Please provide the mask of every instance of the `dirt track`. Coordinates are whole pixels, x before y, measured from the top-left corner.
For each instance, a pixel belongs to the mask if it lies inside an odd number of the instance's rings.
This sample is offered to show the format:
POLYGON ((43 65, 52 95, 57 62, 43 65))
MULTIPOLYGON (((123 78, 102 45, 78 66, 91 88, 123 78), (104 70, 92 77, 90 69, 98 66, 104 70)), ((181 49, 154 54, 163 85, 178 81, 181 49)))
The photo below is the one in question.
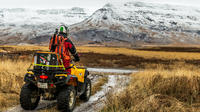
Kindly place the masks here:
MULTIPOLYGON (((119 91, 128 84, 129 80, 129 76, 121 75, 108 75, 108 83, 107 83, 102 86, 102 90, 93 95, 88 102, 80 104, 80 106, 77 106, 74 110, 73 112, 95 112, 101 109, 104 105, 104 101, 107 93, 112 91, 117 92, 119 91), (116 89, 117 88, 119 89, 116 89)), ((41 100, 39 106, 33 111, 30 112, 37 112, 41 110, 48 109, 55 106, 56 105, 56 101, 45 101, 41 100)), ((19 104, 18 106, 9 109, 5 112, 29 112, 31 111, 26 111, 21 108, 19 104)), ((98 79, 99 78, 103 76, 99 75, 91 75, 92 83, 94 84, 98 79)), ((125 72, 126 73, 131 71, 129 70, 121 70, 121 73, 125 72)), ((99 69, 95 68, 93 71, 96 70, 97 73, 99 69)), ((114 70, 110 72, 115 73, 115 69, 111 69, 114 70)), ((118 71, 117 69, 116 72, 118 71)), ((102 72, 104 71, 100 71, 102 72)), ((131 72, 133 72, 132 70, 131 72)), ((100 69, 101 70, 103 69, 100 69)))
POLYGON ((127 76, 114 75, 110 75, 108 79, 109 79, 107 84, 104 85, 102 90, 95 94, 96 95, 91 96, 90 100, 87 102, 82 104, 78 107, 75 108, 74 112, 96 112, 100 110, 104 105, 104 101, 106 97, 106 94, 111 91, 116 91, 114 92, 120 91, 123 87, 127 85, 129 81, 129 77, 127 76))

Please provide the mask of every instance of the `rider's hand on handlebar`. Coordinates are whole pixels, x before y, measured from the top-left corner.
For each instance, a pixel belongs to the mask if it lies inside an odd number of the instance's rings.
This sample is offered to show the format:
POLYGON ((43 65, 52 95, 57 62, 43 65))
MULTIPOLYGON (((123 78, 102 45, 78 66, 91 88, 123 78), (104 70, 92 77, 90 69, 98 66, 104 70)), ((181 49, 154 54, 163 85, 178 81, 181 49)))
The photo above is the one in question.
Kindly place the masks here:
POLYGON ((76 62, 80 61, 78 54, 75 54, 74 57, 73 61, 76 62))
POLYGON ((74 57, 73 61, 76 62, 80 61, 80 59, 78 57, 77 59, 75 58, 74 57))

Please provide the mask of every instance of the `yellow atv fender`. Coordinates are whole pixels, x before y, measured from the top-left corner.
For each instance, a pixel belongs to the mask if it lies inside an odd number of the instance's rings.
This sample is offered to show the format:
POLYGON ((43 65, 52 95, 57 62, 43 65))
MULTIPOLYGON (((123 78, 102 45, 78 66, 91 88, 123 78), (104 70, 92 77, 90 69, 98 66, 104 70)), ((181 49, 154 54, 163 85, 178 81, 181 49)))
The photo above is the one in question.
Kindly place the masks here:
POLYGON ((71 69, 71 75, 75 75, 78 79, 79 82, 84 83, 85 71, 87 70, 83 68, 78 68, 74 65, 72 64, 69 66, 73 66, 71 69))

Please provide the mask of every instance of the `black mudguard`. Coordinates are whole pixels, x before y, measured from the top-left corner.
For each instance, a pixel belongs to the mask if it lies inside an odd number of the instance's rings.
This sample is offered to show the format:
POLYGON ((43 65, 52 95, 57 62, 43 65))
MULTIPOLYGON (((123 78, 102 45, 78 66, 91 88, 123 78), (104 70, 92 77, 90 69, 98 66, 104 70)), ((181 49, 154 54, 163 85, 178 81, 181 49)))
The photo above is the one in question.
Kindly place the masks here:
MULTIPOLYGON (((85 73, 84 79, 86 80, 89 74, 89 72, 86 68, 85 73)), ((85 81, 84 80, 84 82, 85 82, 85 81)))

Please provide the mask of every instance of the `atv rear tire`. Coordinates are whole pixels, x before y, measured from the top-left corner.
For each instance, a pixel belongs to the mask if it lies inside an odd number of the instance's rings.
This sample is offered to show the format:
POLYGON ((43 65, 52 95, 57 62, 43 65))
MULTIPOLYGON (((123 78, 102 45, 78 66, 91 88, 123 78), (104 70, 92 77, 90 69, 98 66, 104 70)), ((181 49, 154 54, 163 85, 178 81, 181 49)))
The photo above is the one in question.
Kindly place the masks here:
POLYGON ((65 112, 72 112, 75 106, 76 100, 76 91, 74 87, 72 86, 68 86, 70 87, 67 87, 63 89, 58 93, 57 102, 58 109, 65 112))
POLYGON ((22 108, 26 110, 33 110, 37 107, 40 100, 40 97, 37 92, 37 90, 35 87, 34 89, 29 87, 30 86, 26 84, 22 87, 20 95, 20 103, 22 108))
POLYGON ((88 101, 91 95, 91 81, 88 77, 86 80, 86 85, 85 88, 86 86, 85 91, 80 97, 80 99, 84 101, 88 101))

